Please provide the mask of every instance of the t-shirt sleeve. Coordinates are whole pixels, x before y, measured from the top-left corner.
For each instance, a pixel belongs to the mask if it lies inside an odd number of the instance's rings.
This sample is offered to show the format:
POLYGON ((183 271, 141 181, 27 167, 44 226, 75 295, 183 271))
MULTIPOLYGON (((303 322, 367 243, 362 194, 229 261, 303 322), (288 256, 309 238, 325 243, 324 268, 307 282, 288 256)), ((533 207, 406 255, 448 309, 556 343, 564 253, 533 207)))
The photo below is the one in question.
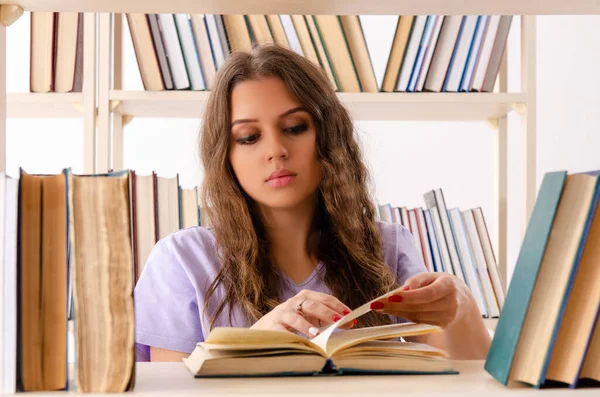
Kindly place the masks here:
POLYGON ((158 241, 148 258, 134 291, 136 327, 136 356, 138 361, 149 361, 150 346, 187 353, 191 353, 202 337, 202 330, 196 291, 178 256, 174 254, 170 246, 169 238, 158 241))
POLYGON ((420 273, 427 272, 427 269, 420 256, 417 250, 418 249, 414 238, 410 231, 404 227, 399 227, 398 229, 396 246, 397 250, 397 280, 399 285, 403 285, 408 279, 420 273))
MULTIPOLYGON (((399 224, 389 224, 383 226, 383 234, 386 245, 386 259, 390 265, 391 269, 395 270, 397 284, 401 286, 410 278, 427 270, 417 250, 418 249, 414 237, 408 229, 399 224)), ((405 322, 408 320, 394 316, 390 316, 393 321, 399 323, 405 322)))

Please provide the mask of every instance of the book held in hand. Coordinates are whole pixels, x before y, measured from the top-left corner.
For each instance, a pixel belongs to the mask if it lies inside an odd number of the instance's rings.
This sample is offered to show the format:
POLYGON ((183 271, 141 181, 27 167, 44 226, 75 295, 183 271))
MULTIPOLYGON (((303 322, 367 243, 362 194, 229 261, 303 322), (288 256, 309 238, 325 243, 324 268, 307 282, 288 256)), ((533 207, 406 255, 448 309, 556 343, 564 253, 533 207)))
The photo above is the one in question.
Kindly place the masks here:
MULTIPOLYGON (((312 375, 377 374, 456 374, 445 352, 427 344, 403 342, 399 338, 441 332, 441 328, 429 324, 404 323, 345 330, 339 327, 371 310, 368 302, 325 329, 316 338, 308 339, 290 332, 228 327, 218 327, 213 329, 204 342, 200 342, 188 358, 184 359, 185 364, 195 377, 287 376, 312 375)), ((379 300, 397 291, 393 291, 377 299, 379 300)))

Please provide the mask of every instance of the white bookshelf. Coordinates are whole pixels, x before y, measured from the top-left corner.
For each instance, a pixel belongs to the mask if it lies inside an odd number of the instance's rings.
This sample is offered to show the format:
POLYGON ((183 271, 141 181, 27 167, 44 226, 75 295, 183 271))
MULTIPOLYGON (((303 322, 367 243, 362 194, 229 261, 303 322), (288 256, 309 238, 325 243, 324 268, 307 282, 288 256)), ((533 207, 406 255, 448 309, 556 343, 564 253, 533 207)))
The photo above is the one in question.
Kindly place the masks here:
POLYGON ((7 96, 7 118, 76 118, 83 117, 83 107, 84 97, 82 93, 9 93, 7 96))
MULTIPOLYGON (((429 121, 486 121, 504 117, 511 111, 525 105, 525 95, 520 93, 416 93, 341 93, 337 95, 357 120, 406 120, 429 121)), ((123 115, 138 117, 155 117, 201 118, 209 92, 193 91, 132 91, 112 90, 110 93, 111 107, 123 115)))
POLYGON ((153 13, 282 14, 363 14, 387 15, 428 14, 499 14, 524 15, 519 26, 513 23, 513 29, 521 28, 521 86, 518 93, 507 93, 507 63, 501 67, 499 78, 499 92, 490 94, 470 93, 412 93, 339 93, 340 98, 357 120, 406 120, 439 121, 481 120, 490 122, 496 129, 495 151, 489 155, 495 159, 495 222, 497 229, 496 248, 501 275, 506 284, 508 131, 507 114, 515 110, 521 118, 519 135, 523 141, 520 156, 522 181, 521 230, 525 230, 527 220, 535 202, 536 186, 536 148, 535 25, 535 14, 600 14, 600 2, 588 0, 530 2, 521 0, 419 0, 380 0, 362 1, 352 0, 148 0, 0 0, 0 172, 6 169, 6 117, 82 117, 84 121, 84 172, 91 173, 123 168, 123 135, 125 126, 132 117, 201 117, 207 92, 142 92, 121 90, 121 51, 122 47, 121 14, 129 12, 153 13), (3 77, 6 72, 6 27, 20 16, 23 11, 62 11, 85 12, 83 94, 7 94, 3 77))
POLYGON ((10 3, 21 6, 24 10, 43 11, 59 11, 141 13, 194 13, 223 14, 342 14, 403 15, 436 14, 450 15, 455 14, 536 15, 559 14, 563 15, 600 14, 600 2, 593 0, 546 0, 538 1, 516 0, 373 0, 366 1, 358 0, 185 0, 148 0, 144 1, 134 0, 11 0, 10 3))

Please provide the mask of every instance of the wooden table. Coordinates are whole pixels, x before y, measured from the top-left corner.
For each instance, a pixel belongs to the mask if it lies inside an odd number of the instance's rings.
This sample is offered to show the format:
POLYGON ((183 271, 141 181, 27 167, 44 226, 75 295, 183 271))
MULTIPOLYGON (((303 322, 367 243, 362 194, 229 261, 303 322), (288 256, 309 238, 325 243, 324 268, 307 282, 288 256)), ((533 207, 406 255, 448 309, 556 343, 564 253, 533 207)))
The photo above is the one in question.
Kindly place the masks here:
MULTIPOLYGON (((376 376, 291 377, 271 378, 245 378, 195 379, 182 363, 137 363, 136 390, 132 393, 125 393, 121 395, 161 396, 165 397, 176 396, 212 396, 210 397, 245 395, 268 395, 272 396, 289 395, 313 397, 322 396, 403 396, 408 394, 412 396, 440 396, 450 394, 465 396, 500 395, 514 396, 531 396, 537 394, 545 396, 600 396, 600 388, 571 390, 563 389, 554 389, 538 390, 522 386, 504 387, 483 370, 484 361, 456 361, 453 365, 460 375, 376 376)), ((63 396, 77 393, 76 392, 35 393, 41 396, 63 396)))

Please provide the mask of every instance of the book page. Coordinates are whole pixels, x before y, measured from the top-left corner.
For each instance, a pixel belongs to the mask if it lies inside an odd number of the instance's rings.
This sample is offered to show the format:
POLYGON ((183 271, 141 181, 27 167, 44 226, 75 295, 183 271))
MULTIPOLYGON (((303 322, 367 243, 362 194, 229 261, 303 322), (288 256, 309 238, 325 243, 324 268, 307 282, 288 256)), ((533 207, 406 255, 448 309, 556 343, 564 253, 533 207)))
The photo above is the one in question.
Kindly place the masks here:
POLYGON ((326 351, 329 357, 333 356, 337 352, 341 350, 358 344, 366 341, 380 339, 387 339, 418 335, 441 331, 439 327, 427 324, 404 323, 400 324, 395 324, 371 327, 348 330, 335 333, 327 340, 326 351))
POLYGON ((380 340, 362 342, 361 344, 341 351, 332 357, 336 359, 339 357, 364 357, 370 355, 375 355, 383 357, 397 357, 398 355, 409 356, 430 356, 449 357, 445 351, 424 343, 403 342, 380 340))
POLYGON ((388 297, 402 291, 403 286, 378 297, 362 305, 325 329, 318 335, 312 339, 313 343, 326 353, 327 351, 327 344, 329 339, 335 330, 341 326, 371 311, 370 307, 371 303, 388 297))
POLYGON ((254 351, 267 351, 283 349, 292 350, 299 352, 302 351, 315 352, 315 348, 295 342, 291 343, 270 343, 262 350, 262 345, 258 346, 254 343, 237 343, 217 344, 200 342, 196 345, 201 347, 207 351, 237 351, 237 352, 249 350, 254 351))
MULTIPOLYGON (((248 345, 253 345, 257 348, 264 349, 273 348, 277 348, 281 346, 291 347, 295 345, 302 345, 307 346, 320 354, 325 355, 324 351, 309 340, 296 334, 290 332, 229 327, 216 327, 210 333, 203 344, 218 345, 230 345, 242 347, 248 345)), ((301 346, 297 346, 299 350, 304 350, 301 346)))

